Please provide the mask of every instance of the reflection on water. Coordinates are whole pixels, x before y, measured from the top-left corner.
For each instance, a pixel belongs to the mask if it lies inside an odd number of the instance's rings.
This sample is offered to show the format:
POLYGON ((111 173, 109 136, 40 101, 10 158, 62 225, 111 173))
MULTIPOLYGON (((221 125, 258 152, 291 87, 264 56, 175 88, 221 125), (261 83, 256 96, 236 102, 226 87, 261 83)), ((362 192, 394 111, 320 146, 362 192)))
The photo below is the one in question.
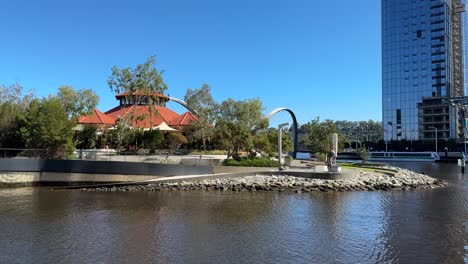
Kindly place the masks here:
POLYGON ((181 192, 127 193, 109 193, 70 191, 51 191, 45 188, 0 189, 0 263, 196 263, 321 263, 325 262, 350 263, 400 262, 405 263, 467 263, 467 225, 468 196, 466 176, 460 174, 456 166, 444 164, 413 164, 402 165, 450 181, 450 186, 444 189, 413 191, 292 194, 288 193, 181 192))

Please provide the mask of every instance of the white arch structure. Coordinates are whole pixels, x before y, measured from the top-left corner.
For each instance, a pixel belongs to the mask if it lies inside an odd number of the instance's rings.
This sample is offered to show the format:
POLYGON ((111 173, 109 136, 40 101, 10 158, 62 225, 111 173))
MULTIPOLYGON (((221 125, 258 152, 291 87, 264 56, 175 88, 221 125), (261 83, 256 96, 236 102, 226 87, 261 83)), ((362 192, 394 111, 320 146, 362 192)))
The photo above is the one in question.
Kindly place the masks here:
POLYGON ((188 106, 186 102, 180 99, 173 97, 169 97, 169 100, 172 101, 173 101, 183 106, 184 107, 193 114, 196 115, 196 112, 188 106))
POLYGON ((296 156, 298 149, 298 125, 296 117, 293 111, 287 108, 281 107, 269 112, 266 117, 269 119, 279 112, 285 111, 289 113, 293 121, 293 144, 294 148, 293 153, 293 157, 296 158, 296 156))

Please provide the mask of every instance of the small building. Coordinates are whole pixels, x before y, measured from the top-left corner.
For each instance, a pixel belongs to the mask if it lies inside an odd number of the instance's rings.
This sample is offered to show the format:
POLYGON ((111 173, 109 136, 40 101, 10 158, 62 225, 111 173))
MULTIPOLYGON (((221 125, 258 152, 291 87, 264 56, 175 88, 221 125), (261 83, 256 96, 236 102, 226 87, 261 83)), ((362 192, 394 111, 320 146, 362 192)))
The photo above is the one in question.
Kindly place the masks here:
POLYGON ((118 124, 119 120, 124 122, 133 128, 140 128, 146 130, 157 127, 164 123, 174 129, 179 130, 186 126, 191 122, 198 122, 198 118, 189 111, 179 114, 165 106, 170 98, 164 95, 158 93, 154 93, 150 95, 137 91, 130 94, 127 92, 116 95, 116 99, 119 101, 119 105, 105 112, 102 112, 96 109, 89 115, 81 116, 78 119, 78 124, 82 126, 86 125, 95 126, 102 130, 113 128, 118 124))
POLYGON ((457 106, 450 102, 450 97, 427 97, 422 98, 422 102, 418 103, 418 124, 419 138, 422 140, 433 140, 436 138, 435 133, 437 130, 437 138, 446 140, 451 139, 455 139, 460 140, 464 139, 465 119, 464 115, 465 107, 457 106))

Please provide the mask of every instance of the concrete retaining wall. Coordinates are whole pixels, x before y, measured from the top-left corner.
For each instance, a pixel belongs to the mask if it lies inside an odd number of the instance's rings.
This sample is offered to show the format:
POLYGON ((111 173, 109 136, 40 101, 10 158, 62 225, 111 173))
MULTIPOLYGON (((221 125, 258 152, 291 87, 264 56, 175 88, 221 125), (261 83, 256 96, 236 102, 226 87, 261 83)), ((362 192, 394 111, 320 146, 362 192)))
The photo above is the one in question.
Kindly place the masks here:
POLYGON ((196 175, 213 174, 213 166, 199 166, 143 163, 97 161, 65 160, 16 159, 0 159, 0 186, 51 185, 63 185, 123 182, 141 181, 163 177, 187 175, 196 175))
POLYGON ((107 183, 120 182, 127 182, 142 181, 161 178, 157 176, 131 175, 120 175, 98 174, 68 173, 42 172, 0 172, 0 187, 14 187, 37 186, 61 186, 86 185, 107 183))
POLYGON ((109 174, 134 175, 172 176, 179 175, 193 175, 213 173, 213 168, 210 166, 199 166, 181 165, 165 164, 143 163, 128 162, 96 161, 68 160, 51 160, 29 159, 0 159, 0 172, 10 171, 11 172, 48 172, 71 173, 109 174))

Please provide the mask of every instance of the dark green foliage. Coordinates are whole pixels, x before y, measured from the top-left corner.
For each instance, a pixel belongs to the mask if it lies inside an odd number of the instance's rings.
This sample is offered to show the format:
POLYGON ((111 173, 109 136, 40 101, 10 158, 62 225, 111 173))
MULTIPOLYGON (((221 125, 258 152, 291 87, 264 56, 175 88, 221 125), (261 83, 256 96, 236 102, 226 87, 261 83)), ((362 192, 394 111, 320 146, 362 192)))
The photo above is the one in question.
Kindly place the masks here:
POLYGON ((77 131, 75 135, 76 145, 77 149, 95 149, 98 141, 97 128, 90 126, 84 126, 82 131, 77 131))
MULTIPOLYGON (((270 156, 274 156, 278 151, 278 129, 274 128, 270 128, 260 132, 255 135, 253 139, 253 143, 254 147, 257 152, 262 152, 270 156)), ((283 154, 293 150, 293 143, 290 136, 288 136, 287 131, 283 131, 282 136, 282 144, 283 154)))
POLYGON ((243 101, 236 101, 232 99, 228 99, 221 104, 220 109, 220 113, 215 126, 214 141, 217 148, 220 149, 226 150, 228 158, 233 154, 243 151, 250 151, 253 147, 254 136, 260 131, 264 129, 268 126, 268 121, 264 116, 262 112, 264 109, 261 101, 257 98, 243 101))
POLYGON ((277 161, 266 158, 253 158, 241 157, 243 158, 231 159, 227 159, 223 161, 223 165, 226 166, 235 166, 254 167, 277 167, 280 165, 277 161))
POLYGON ((361 160, 365 163, 369 160, 370 156, 370 152, 363 148, 359 148, 361 149, 358 149, 358 154, 361 160))
POLYGON ((20 84, 16 83, 10 86, 6 86, 0 85, 0 148, 20 148, 24 146, 17 132, 19 129, 19 121, 23 118, 30 103, 34 96, 31 92, 27 93, 24 93, 23 88, 20 84))
POLYGON ((93 111, 99 102, 99 98, 93 91, 89 89, 85 89, 75 90, 70 86, 60 86, 58 92, 57 97, 69 119, 73 121, 81 115, 87 114, 93 111))
POLYGON ((339 149, 341 149, 344 144, 346 140, 339 132, 336 126, 332 120, 321 121, 317 118, 307 123, 301 127, 302 135, 300 139, 308 148, 316 152, 324 153, 328 153, 332 148, 332 137, 333 133, 337 133, 339 140, 339 149))
POLYGON ((168 158, 170 154, 174 154, 176 150, 180 148, 183 144, 187 144, 187 138, 179 132, 170 132, 166 137, 166 143, 169 150, 166 159, 168 158))
POLYGON ((161 131, 157 130, 152 130, 148 131, 143 132, 143 148, 148 149, 154 150, 162 147, 162 145, 164 141, 164 135, 161 131))
POLYGON ((302 126, 299 130, 300 134, 299 139, 299 143, 303 148, 326 153, 331 149, 331 134, 337 133, 339 138, 339 149, 348 148, 364 147, 368 148, 372 146, 376 149, 383 137, 383 128, 381 122, 371 120, 367 121, 349 121, 341 120, 337 121, 327 120, 321 121, 317 116, 317 118, 302 126))
POLYGON ((355 142, 356 140, 359 142, 376 142, 383 139, 383 129, 382 122, 370 120, 366 121, 351 121, 340 120, 336 121, 333 121, 340 134, 344 136, 349 142, 355 142))
POLYGON ((131 128, 122 122, 117 122, 115 129, 111 130, 107 133, 106 138, 107 143, 110 147, 114 149, 119 150, 127 149, 132 142, 135 142, 135 138, 134 133, 131 128))
POLYGON ((51 97, 44 100, 35 99, 30 103, 25 115, 20 121, 19 130, 19 134, 26 148, 39 149, 47 149, 48 151, 46 158, 61 159, 69 157, 74 149, 73 138, 73 126, 63 108, 60 102, 57 98, 51 97))
POLYGON ((198 122, 190 122, 189 126, 185 130, 185 134, 190 143, 194 143, 201 142, 202 148, 206 151, 208 142, 212 137, 214 132, 214 128, 213 124, 215 123, 217 115, 219 111, 219 106, 214 100, 211 95, 211 89, 208 84, 203 84, 202 88, 198 89, 188 89, 185 96, 185 100, 190 110, 194 112, 198 119, 198 122))

